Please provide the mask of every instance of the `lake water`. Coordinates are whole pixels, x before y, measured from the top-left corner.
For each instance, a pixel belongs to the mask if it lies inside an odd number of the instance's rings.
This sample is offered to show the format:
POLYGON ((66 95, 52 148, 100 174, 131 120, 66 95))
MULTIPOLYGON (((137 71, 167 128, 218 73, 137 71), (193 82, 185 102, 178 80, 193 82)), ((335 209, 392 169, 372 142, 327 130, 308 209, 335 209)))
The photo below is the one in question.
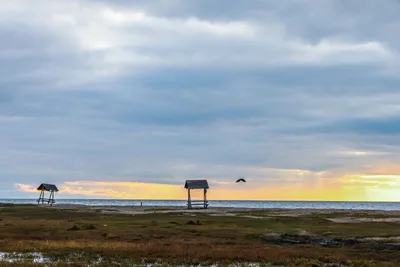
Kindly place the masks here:
MULTIPOLYGON (((302 209, 304 208, 309 209, 338 209, 371 210, 385 210, 387 211, 400 210, 400 202, 345 202, 337 201, 339 202, 331 201, 229 201, 209 200, 210 207, 227 207, 250 208, 263 208, 270 209, 268 208, 302 209)), ((142 201, 143 206, 179 206, 186 207, 186 201, 182 200, 121 200, 99 199, 57 199, 57 204, 79 204, 95 206, 140 206, 142 201)), ((0 199, 0 203, 27 204, 36 204, 35 199, 0 199)))

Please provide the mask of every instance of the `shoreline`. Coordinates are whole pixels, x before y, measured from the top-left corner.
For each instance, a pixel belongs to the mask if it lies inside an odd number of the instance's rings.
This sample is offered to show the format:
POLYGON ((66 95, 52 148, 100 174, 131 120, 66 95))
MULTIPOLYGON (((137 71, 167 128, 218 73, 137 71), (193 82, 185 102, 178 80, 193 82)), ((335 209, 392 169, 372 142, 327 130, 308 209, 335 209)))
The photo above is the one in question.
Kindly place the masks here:
MULTIPOLYGON (((208 199, 208 201, 213 202, 266 202, 277 203, 281 202, 286 203, 343 203, 396 203, 400 204, 400 200, 398 201, 382 201, 378 200, 374 201, 362 200, 272 200, 267 199, 263 200, 253 200, 249 199, 245 200, 240 200, 218 199, 208 199)), ((182 199, 133 199, 111 198, 65 198, 55 197, 59 201, 69 201, 73 202, 80 201, 91 202, 95 201, 118 202, 186 202, 188 198, 182 199)), ((7 197, 3 198, 0 198, 0 202, 3 201, 36 201, 37 197, 25 198, 14 198, 7 197)))
MULTIPOLYGON (((206 209, 192 209, 190 210, 182 206, 159 206, 155 205, 143 206, 130 205, 125 206, 113 205, 97 205, 75 204, 57 204, 57 203, 51 207, 45 204, 39 206, 45 208, 67 210, 74 210, 82 212, 97 212, 111 214, 125 214, 132 215, 139 214, 162 213, 203 213, 216 216, 217 215, 232 216, 238 213, 253 212, 269 212, 271 216, 280 216, 295 217, 316 214, 348 214, 354 214, 358 216, 362 215, 369 216, 391 216, 400 217, 400 210, 381 210, 359 209, 311 208, 268 208, 246 207, 210 207, 206 209)), ((4 203, 0 202, 0 207, 6 205, 18 206, 19 205, 26 205, 37 206, 37 204, 22 204, 4 203)))
MULTIPOLYGON (((246 209, 291 210, 293 209, 298 210, 316 210, 361 211, 369 211, 373 212, 382 211, 395 212, 400 211, 400 202, 379 202, 345 201, 272 201, 268 200, 262 201, 258 201, 248 200, 244 201, 240 200, 236 201, 226 200, 209 200, 209 209, 219 209, 223 208, 228 209, 246 209)), ((56 204, 64 206, 69 205, 78 207, 79 206, 106 207, 116 207, 135 208, 139 207, 152 208, 156 208, 160 209, 165 208, 169 209, 174 208, 186 209, 186 200, 134 200, 112 199, 62 199, 56 198, 56 204)), ((37 204, 35 199, 0 199, 0 204, 37 204)))

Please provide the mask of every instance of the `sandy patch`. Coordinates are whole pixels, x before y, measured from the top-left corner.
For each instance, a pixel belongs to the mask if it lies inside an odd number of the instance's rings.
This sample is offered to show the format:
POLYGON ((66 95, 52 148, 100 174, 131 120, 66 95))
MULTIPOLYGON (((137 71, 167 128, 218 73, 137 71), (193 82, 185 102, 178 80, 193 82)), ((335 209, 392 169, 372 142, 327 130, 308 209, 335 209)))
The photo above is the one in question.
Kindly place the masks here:
POLYGON ((383 222, 400 223, 400 218, 354 218, 348 217, 350 218, 328 218, 328 220, 329 220, 336 223, 353 223, 372 222, 383 222))
POLYGON ((246 216, 238 216, 241 217, 246 218, 261 219, 265 219, 269 217, 254 216, 248 215, 244 215, 246 216))
POLYGON ((188 210, 187 208, 180 206, 173 207, 173 206, 164 207, 160 206, 93 206, 81 205, 59 204, 49 208, 64 209, 71 209, 83 212, 97 212, 105 214, 127 214, 132 215, 160 213, 175 213, 188 214, 205 213, 211 216, 233 216, 262 219, 263 218, 278 217, 282 216, 287 217, 297 217, 313 215, 317 214, 338 215, 338 218, 329 218, 327 219, 339 223, 377 222, 400 222, 400 211, 367 211, 323 209, 271 209, 249 208, 237 208, 215 207, 210 207, 207 209, 198 209, 188 210), (249 211, 258 211, 263 212, 260 214, 244 214, 249 211), (368 217, 378 216, 377 217, 383 216, 386 218, 363 218, 362 214, 368 217), (355 214, 358 218, 352 218, 355 214))
POLYGON ((208 215, 213 216, 237 216, 236 214, 230 213, 222 212, 220 213, 211 213, 208 215))

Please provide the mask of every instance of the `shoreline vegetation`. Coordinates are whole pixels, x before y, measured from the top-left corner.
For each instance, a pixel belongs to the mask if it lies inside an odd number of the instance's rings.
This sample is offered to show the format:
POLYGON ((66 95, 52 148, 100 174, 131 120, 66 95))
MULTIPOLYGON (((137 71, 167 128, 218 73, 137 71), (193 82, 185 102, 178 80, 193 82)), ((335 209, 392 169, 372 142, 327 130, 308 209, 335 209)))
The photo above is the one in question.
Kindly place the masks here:
POLYGON ((0 266, 191 266, 324 266, 335 267, 358 266, 400 266, 400 211, 343 210, 325 209, 261 209, 239 208, 211 208, 204 210, 188 210, 183 207, 112 206, 58 205, 52 207, 32 205, 0 204, 0 266))

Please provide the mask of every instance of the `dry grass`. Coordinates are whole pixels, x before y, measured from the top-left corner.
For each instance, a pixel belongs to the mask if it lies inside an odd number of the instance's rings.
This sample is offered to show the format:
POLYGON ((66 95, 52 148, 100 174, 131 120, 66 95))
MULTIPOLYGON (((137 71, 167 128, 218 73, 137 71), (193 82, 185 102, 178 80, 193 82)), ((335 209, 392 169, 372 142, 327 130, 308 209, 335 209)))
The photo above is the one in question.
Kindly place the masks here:
POLYGON ((320 215, 295 218, 291 217, 271 217, 263 219, 257 218, 224 216, 216 217, 201 213, 184 214, 176 213, 158 213, 139 215, 106 215, 94 212, 80 212, 41 208, 34 206, 9 206, 0 209, 0 251, 21 252, 42 252, 45 256, 55 260, 62 260, 57 264, 61 266, 74 255, 75 264, 81 265, 89 263, 101 256, 107 263, 116 260, 129 263, 147 261, 153 262, 160 259, 164 262, 177 264, 202 263, 262 262, 292 266, 320 266, 324 263, 344 263, 348 266, 400 266, 400 252, 391 250, 379 250, 368 247, 354 247, 332 248, 316 245, 277 245, 266 243, 259 236, 265 233, 286 233, 307 232, 328 235, 332 237, 400 236, 399 224, 384 223, 336 224, 325 219, 320 215), (200 225, 187 225, 188 220, 199 221, 200 225))

